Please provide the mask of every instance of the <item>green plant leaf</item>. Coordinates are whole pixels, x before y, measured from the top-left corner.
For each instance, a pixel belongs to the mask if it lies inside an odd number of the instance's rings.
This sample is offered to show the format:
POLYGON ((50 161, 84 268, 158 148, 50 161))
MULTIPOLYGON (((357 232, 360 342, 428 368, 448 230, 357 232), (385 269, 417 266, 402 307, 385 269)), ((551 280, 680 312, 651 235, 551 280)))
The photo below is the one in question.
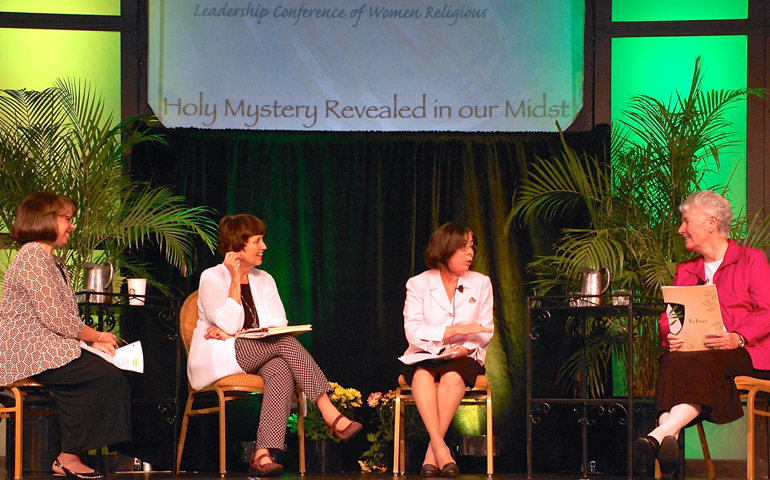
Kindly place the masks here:
POLYGON ((132 147, 146 141, 163 142, 162 138, 150 132, 146 126, 158 123, 153 116, 139 116, 116 122, 104 109, 104 101, 86 80, 58 79, 53 87, 40 92, 25 90, 0 90, 0 191, 0 222, 10 232, 18 206, 27 195, 43 189, 71 197, 79 207, 75 228, 68 244, 57 253, 64 259, 77 290, 81 287, 81 264, 86 261, 110 261, 129 274, 144 277, 167 294, 167 289, 152 278, 146 267, 132 260, 128 253, 130 249, 149 244, 159 248, 169 262, 184 274, 189 273, 195 264, 196 257, 193 240, 199 238, 205 247, 213 252, 218 225, 210 218, 215 212, 206 207, 191 207, 165 187, 155 188, 135 182, 131 177, 125 160, 132 147))
MULTIPOLYGON (((722 193, 729 189, 729 184, 705 186, 703 180, 707 172, 720 170, 719 152, 736 144, 726 113, 749 95, 764 95, 764 90, 750 89, 703 91, 703 58, 697 57, 689 90, 684 95, 674 91, 666 101, 643 95, 634 96, 624 110, 622 119, 612 126, 609 159, 581 155, 569 147, 562 136, 563 152, 554 158, 540 159, 527 167, 516 189, 508 224, 517 219, 525 223, 535 218, 551 221, 576 212, 585 213, 585 228, 562 228, 550 254, 537 257, 528 266, 535 279, 532 283, 534 294, 540 296, 555 292, 565 294, 579 290, 580 268, 610 268, 614 288, 624 288, 644 297, 661 298, 661 286, 671 284, 677 264, 692 257, 678 233, 680 222, 679 206, 689 194, 706 187, 722 193)), ((592 337, 586 347, 588 366, 586 379, 580 379, 579 357, 571 356, 562 368, 560 380, 567 388, 574 388, 585 380, 588 395, 601 396, 608 373, 607 363, 612 355, 625 364, 625 344, 600 323, 590 325, 592 337)), ((649 317, 635 324, 634 366, 635 390, 638 394, 652 391, 657 371, 657 355, 661 350, 655 318, 649 317)), ((735 219, 732 236, 741 243, 759 248, 770 246, 770 223, 762 210, 749 218, 742 215, 735 219)), ((576 325, 572 322, 570 331, 576 334, 576 325)))

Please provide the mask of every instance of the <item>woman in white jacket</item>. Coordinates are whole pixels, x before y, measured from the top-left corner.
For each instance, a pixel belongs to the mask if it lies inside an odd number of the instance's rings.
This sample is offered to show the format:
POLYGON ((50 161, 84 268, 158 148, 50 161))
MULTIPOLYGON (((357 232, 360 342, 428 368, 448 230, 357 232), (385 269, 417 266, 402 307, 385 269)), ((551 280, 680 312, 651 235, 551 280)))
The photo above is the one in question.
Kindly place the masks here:
POLYGON ((431 269, 409 279, 406 285, 407 291, 404 309, 404 329, 409 346, 401 360, 405 364, 402 371, 406 381, 411 385, 416 405, 430 437, 430 441, 421 470, 421 476, 455 476, 460 472, 444 440, 444 436, 465 393, 465 386, 474 386, 477 375, 485 374, 484 365, 486 350, 493 334, 493 292, 489 277, 470 270, 475 254, 475 240, 472 232, 462 223, 450 222, 443 225, 432 234, 425 255, 426 263, 431 269))
POLYGON ((203 272, 200 279, 198 307, 199 319, 191 344, 187 367, 191 386, 199 390, 228 375, 239 373, 255 373, 262 376, 265 384, 262 411, 257 433, 256 448, 251 460, 251 467, 262 476, 275 476, 283 473, 283 467, 272 460, 269 449, 283 449, 286 426, 295 384, 299 384, 310 400, 318 407, 332 434, 346 441, 362 430, 362 425, 343 416, 330 401, 328 394, 332 389, 323 373, 310 355, 294 337, 287 334, 270 336, 260 339, 234 338, 237 332, 246 328, 286 326, 288 322, 273 278, 267 273, 254 267, 261 265, 266 245, 264 241, 266 226, 260 219, 248 214, 225 216, 220 222, 218 249, 224 256, 224 262, 203 272))

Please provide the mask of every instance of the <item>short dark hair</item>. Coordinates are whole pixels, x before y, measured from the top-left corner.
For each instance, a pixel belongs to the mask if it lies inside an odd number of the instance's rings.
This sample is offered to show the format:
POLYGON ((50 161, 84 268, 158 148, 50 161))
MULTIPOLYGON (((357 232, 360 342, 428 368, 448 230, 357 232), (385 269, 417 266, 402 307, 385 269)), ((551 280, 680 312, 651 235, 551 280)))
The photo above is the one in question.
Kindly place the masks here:
POLYGON ((17 215, 11 230, 11 237, 20 244, 36 241, 55 241, 58 235, 57 224, 59 215, 64 214, 67 210, 71 210, 73 216, 77 214, 78 208, 75 202, 68 197, 45 191, 31 193, 23 200, 17 211, 17 215))
POLYGON ((433 269, 442 268, 446 269, 449 259, 456 251, 465 246, 466 240, 466 235, 470 232, 472 241, 475 243, 475 237, 470 229, 460 222, 451 221, 444 224, 434 231, 430 238, 428 246, 425 253, 425 260, 427 265, 433 269))
POLYGON ((224 255, 231 251, 237 252, 242 250, 248 242, 251 237, 258 235, 265 235, 266 231, 266 225, 261 219, 249 214, 238 214, 236 215, 229 215, 222 218, 219 223, 218 250, 224 255))

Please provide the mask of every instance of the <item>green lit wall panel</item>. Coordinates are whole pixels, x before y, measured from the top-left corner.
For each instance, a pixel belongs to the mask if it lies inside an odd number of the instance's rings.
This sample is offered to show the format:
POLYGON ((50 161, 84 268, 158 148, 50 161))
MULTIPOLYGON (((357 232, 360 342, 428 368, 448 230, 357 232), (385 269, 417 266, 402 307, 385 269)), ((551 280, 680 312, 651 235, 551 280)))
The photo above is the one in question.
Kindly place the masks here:
POLYGON ((120 0, 0 0, 0 11, 5 12, 32 13, 67 14, 96 15, 111 15, 116 16, 120 15, 120 0))
MULTIPOLYGON (((706 66, 704 89, 738 89, 747 87, 747 36, 720 36, 716 37, 676 37, 616 38, 612 40, 611 116, 613 122, 617 121, 631 96, 638 94, 646 94, 666 101, 676 89, 683 94, 689 90, 696 56, 702 55, 706 66)), ((725 150, 720 158, 721 169, 719 173, 708 174, 705 179, 705 186, 729 183, 730 189, 728 196, 736 213, 745 206, 746 198, 746 127, 747 109, 744 101, 728 113, 735 131, 734 140, 741 142, 729 151, 725 150)))
POLYGON ((699 20, 748 19, 748 0, 612 0, 612 20, 616 22, 647 21, 674 21, 699 20))
POLYGON ((5 48, 0 59, 0 89, 22 89, 41 90, 52 86, 55 79, 69 77, 88 80, 104 98, 106 113, 112 112, 115 119, 120 119, 121 107, 120 32, 69 31, 25 29, 0 29, 0 45, 11 46, 19 46, 19 48, 5 48))

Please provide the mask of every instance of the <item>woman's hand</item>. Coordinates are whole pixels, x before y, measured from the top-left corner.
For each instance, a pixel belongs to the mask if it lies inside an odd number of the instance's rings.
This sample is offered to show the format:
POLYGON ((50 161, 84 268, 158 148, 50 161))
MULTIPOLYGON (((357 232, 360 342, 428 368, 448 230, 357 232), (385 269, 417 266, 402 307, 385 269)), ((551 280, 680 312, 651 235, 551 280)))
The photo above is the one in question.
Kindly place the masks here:
POLYGON ((113 351, 118 348, 118 343, 116 335, 110 332, 99 332, 99 339, 94 343, 103 343, 107 344, 111 346, 113 351))
POLYGON ((683 339, 676 335, 671 333, 667 334, 667 341, 669 348, 669 352, 675 352, 681 348, 684 342, 683 339))
POLYGON ((209 339, 225 340, 234 336, 228 334, 218 327, 213 325, 207 328, 207 332, 204 336, 204 338, 209 339))
POLYGON ((85 326, 77 338, 91 344, 93 346, 101 351, 114 355, 114 351, 118 348, 118 344, 116 335, 110 332, 106 332, 98 331, 90 327, 85 326), (105 346, 109 346, 108 350, 105 350, 105 346), (101 349, 97 344, 102 344, 101 349))
POLYGON ((108 354, 114 357, 116 348, 117 346, 105 341, 100 342, 95 342, 91 345, 95 349, 108 354))
POLYGON ((479 333, 492 333, 494 331, 479 324, 474 323, 470 324, 455 325, 446 327, 443 339, 445 340, 455 335, 469 335, 479 333))
POLYGON ((233 279, 240 282, 241 273, 240 269, 241 263, 240 253, 231 251, 225 254, 224 262, 223 263, 226 267, 230 273, 233 279))
POLYGON ((734 332, 716 331, 718 332, 711 332, 707 333, 704 342, 706 346, 712 349, 729 350, 737 348, 740 346, 740 338, 738 334, 734 332))
POLYGON ((461 357, 466 356, 470 353, 470 350, 463 346, 452 346, 454 347, 449 347, 444 350, 439 356, 443 358, 448 358, 452 359, 461 357))

